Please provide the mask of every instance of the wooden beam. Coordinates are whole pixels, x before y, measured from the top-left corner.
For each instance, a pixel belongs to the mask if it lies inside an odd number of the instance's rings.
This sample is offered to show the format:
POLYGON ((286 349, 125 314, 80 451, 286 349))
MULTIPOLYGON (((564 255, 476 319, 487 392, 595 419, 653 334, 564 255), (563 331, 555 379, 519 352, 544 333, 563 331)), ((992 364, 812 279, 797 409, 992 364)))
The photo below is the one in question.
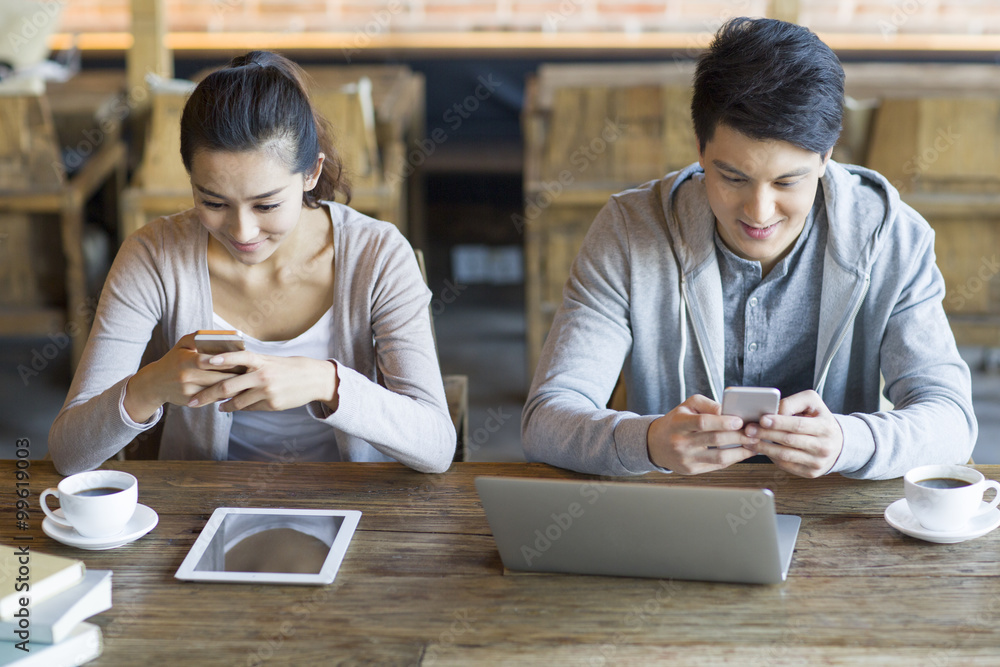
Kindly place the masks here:
MULTIPOLYGON (((711 36, 706 33, 642 33, 625 35, 611 32, 545 33, 536 32, 479 31, 457 32, 386 33, 373 36, 361 47, 356 33, 348 32, 228 32, 224 33, 172 32, 165 35, 165 46, 172 52, 208 53, 241 51, 256 48, 291 52, 314 51, 347 53, 357 49, 355 54, 387 51, 452 52, 494 52, 518 55, 533 52, 547 53, 569 51, 588 53, 610 52, 679 51, 694 56, 708 45, 711 36)), ((819 33, 820 38, 837 52, 867 52, 892 54, 902 52, 937 53, 1000 53, 1000 34, 900 34, 888 36, 874 33, 819 33)), ((84 33, 76 36, 77 46, 83 51, 113 52, 131 50, 134 40, 130 33, 84 33)), ((50 46, 55 50, 65 50, 73 44, 73 34, 59 33, 50 37, 50 46)))
POLYGON ((146 87, 145 78, 147 74, 152 73, 165 78, 173 78, 173 61, 171 53, 167 46, 166 15, 165 0, 131 0, 132 18, 132 27, 131 34, 134 38, 128 48, 127 59, 127 81, 130 91, 146 87))

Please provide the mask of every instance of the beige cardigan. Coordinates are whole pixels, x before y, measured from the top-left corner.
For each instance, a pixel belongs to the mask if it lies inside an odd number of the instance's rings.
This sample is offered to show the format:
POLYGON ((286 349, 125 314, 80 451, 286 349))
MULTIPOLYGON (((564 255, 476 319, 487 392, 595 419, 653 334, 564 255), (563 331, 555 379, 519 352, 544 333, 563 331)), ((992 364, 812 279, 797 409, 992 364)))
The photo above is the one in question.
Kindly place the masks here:
MULTIPOLYGON (((342 461, 397 461, 423 472, 446 471, 454 455, 456 436, 448 411, 431 329, 428 307, 430 297, 409 244, 393 225, 370 218, 340 204, 325 201, 333 224, 335 294, 331 328, 340 385, 338 410, 332 413, 323 405, 310 403, 308 412, 333 428, 342 461)), ((91 334, 65 403, 50 431, 48 447, 57 468, 64 475, 97 467, 157 421, 135 428, 123 420, 120 403, 125 383, 137 371, 148 344, 160 356, 186 334, 211 326, 213 309, 207 262, 208 234, 193 209, 151 222, 124 241, 104 286, 91 334)), ((159 458, 226 460, 232 416, 211 405, 193 409, 170 404, 166 407, 159 458)), ((260 306, 265 316, 267 299, 262 297, 260 306)))

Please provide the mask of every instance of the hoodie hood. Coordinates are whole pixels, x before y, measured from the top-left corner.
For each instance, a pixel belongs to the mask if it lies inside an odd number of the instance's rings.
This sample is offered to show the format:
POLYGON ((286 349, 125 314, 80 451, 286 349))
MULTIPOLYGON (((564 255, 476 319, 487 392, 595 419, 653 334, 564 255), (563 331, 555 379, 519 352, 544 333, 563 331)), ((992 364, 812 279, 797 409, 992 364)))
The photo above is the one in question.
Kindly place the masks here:
POLYGON ((868 275, 882 249, 900 209, 901 201, 897 190, 881 175, 869 169, 854 165, 842 165, 831 160, 820 183, 824 191, 828 221, 831 229, 828 251, 829 255, 845 269, 856 273, 859 277, 868 275))

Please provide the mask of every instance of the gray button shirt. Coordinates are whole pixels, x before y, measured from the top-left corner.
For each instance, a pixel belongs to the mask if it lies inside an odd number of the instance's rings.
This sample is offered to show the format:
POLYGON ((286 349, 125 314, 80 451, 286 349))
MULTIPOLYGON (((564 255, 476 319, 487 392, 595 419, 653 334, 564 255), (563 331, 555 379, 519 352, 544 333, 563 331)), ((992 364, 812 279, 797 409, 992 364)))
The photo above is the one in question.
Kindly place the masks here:
POLYGON ((784 397, 813 387, 824 254, 828 228, 822 189, 818 188, 815 203, 792 250, 763 279, 760 262, 740 258, 726 246, 716 230, 716 251, 722 279, 725 329, 725 386, 776 386, 784 397))

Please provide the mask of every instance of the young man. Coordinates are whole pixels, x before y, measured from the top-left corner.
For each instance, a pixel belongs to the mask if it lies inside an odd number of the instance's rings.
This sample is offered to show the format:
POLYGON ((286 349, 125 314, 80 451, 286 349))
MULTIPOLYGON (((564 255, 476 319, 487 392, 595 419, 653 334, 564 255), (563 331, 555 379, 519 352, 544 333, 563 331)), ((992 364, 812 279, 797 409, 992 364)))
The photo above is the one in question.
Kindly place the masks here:
POLYGON ((933 231, 881 175, 860 167, 839 165, 829 159, 841 129, 844 72, 836 56, 810 30, 781 21, 738 18, 723 26, 696 69, 692 114, 700 151, 699 163, 613 197, 597 217, 574 264, 542 355, 523 415, 522 436, 528 459, 595 474, 626 475, 658 470, 694 474, 719 469, 760 454, 791 474, 814 478, 832 471, 859 478, 892 478, 925 463, 965 463, 977 438, 968 366, 960 358, 941 303, 946 287, 935 264, 933 231), (778 415, 764 416, 758 426, 721 414, 721 393, 725 386, 772 386, 782 390, 778 415), (620 413, 605 408, 620 372, 624 371, 628 410, 620 413), (880 370, 885 379, 885 394, 896 409, 879 412, 880 370))

